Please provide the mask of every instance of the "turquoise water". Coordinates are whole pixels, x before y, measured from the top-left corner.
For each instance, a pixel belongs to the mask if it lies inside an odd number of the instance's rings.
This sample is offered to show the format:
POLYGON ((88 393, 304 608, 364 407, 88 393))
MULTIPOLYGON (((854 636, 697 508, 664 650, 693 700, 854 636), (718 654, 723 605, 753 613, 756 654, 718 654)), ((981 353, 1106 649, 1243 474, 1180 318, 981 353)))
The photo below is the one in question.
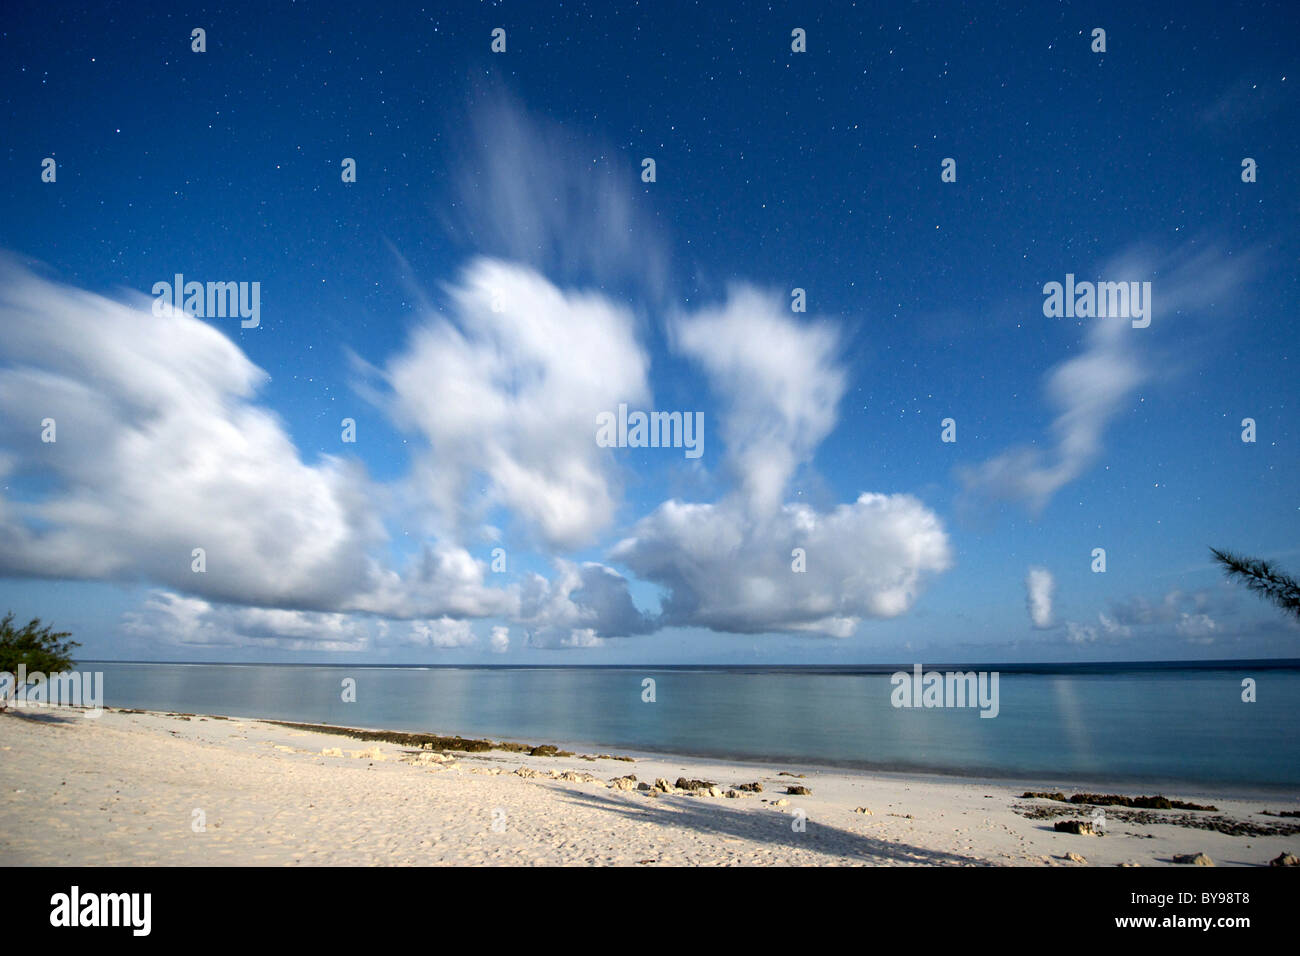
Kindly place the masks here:
POLYGON ((236 715, 375 728, 487 736, 526 742, 800 763, 1057 780, 1131 780, 1291 788, 1300 785, 1300 664, 1134 670, 1128 665, 1000 673, 998 717, 980 718, 978 709, 904 709, 892 707, 890 674, 857 669, 405 667, 86 663, 80 667, 104 672, 106 706, 236 715), (1241 702, 1243 677, 1257 680, 1257 703, 1241 702), (342 701, 341 681, 356 679, 357 702, 342 701), (655 703, 642 701, 644 678, 655 680, 655 703))

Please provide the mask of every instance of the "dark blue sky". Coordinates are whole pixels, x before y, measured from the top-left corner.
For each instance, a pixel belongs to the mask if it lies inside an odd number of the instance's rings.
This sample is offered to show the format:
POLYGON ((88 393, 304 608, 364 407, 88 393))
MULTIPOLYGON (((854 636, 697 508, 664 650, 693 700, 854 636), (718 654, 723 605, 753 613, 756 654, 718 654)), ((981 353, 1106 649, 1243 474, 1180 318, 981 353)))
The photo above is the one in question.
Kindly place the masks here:
POLYGON ((1296 5, 1278 4, 793 4, 304 4, 67 10, 19 2, 2 22, 5 295, 0 342, 0 535, 9 536, 0 604, 69 626, 96 657, 494 661, 1035 659, 1294 656, 1300 633, 1211 568, 1207 546, 1232 547, 1300 569, 1296 433, 1297 196, 1296 5), (150 342, 149 325, 96 317, 181 272, 189 279, 261 283, 260 326, 204 317, 150 342), (704 413, 707 451, 697 463, 666 449, 570 449, 575 425, 625 394, 633 406, 704 413), (1043 316, 1043 286, 1066 277, 1152 282, 1152 325, 1043 316), (520 303, 500 329, 476 313, 474 264, 488 261, 522 289, 569 296, 549 324, 520 303), (594 296, 608 349, 567 316, 579 291, 594 296), (264 370, 256 384, 206 393, 215 364, 264 370), (225 560, 201 577, 190 572, 190 551, 209 528, 225 560), (64 408, 57 444, 38 445, 44 406, 64 408), (172 347, 186 374, 140 398, 132 390, 167 372, 172 347), (771 479, 780 501, 762 507, 744 490, 771 479), (807 577, 791 578, 790 544, 808 546, 807 577), (200 322, 235 344, 236 359, 201 338, 200 322), (512 559, 503 576, 485 567, 499 545, 512 559), (340 419, 358 421, 358 442, 340 443, 340 419), (808 314, 790 312, 793 288, 807 290, 808 314), (504 626, 510 650, 494 655, 489 635, 504 626), (342 158, 356 158, 357 182, 340 182, 342 158), (1242 183, 1242 158, 1258 161, 1258 182, 1242 183), (957 182, 940 182, 943 158, 957 159, 957 182), (957 420, 957 443, 939 441, 945 417, 957 420), (1106 574, 1089 570, 1095 547, 1107 549, 1106 574), (807 30, 807 53, 791 52, 793 28, 807 30), (192 28, 206 29, 207 52, 191 52, 192 28), (1257 420, 1258 441, 1240 441, 1244 417, 1257 420), (656 182, 640 180, 642 158, 656 159, 656 182), (506 29, 506 53, 490 52, 495 27, 506 29), (1091 51, 1093 28, 1106 29, 1106 53, 1091 51), (57 182, 41 181, 44 158, 57 161, 57 182), (669 500, 711 509, 671 513, 669 500))

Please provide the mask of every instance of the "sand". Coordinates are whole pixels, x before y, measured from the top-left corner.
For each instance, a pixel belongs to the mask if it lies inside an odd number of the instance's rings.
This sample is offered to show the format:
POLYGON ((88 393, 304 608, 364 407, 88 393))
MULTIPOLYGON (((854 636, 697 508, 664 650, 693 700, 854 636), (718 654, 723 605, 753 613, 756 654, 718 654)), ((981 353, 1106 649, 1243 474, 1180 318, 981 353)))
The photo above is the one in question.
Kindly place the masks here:
MULTIPOLYGON (((117 711, 89 720, 72 710, 53 709, 0 714, 0 865, 956 865, 1170 865, 1175 854, 1207 853, 1216 865, 1261 865, 1284 852, 1300 853, 1300 835, 1239 836, 1159 822, 1133 823, 1109 808, 1104 837, 1056 833, 1052 819, 1029 819, 1015 808, 1062 806, 1019 798, 1024 789, 1115 792, 1114 787, 1070 787, 1051 781, 992 781, 640 755, 635 761, 529 756, 505 752, 439 755, 254 720, 117 711), (717 782, 723 790, 756 780, 764 790, 735 798, 622 791, 603 783, 627 773, 645 782, 682 777, 717 782), (595 775, 602 783, 553 778, 564 771, 595 775), (807 786, 811 795, 786 796, 788 785, 807 786), (516 775, 521 766, 538 775, 516 775)), ((1300 829, 1300 820, 1261 815, 1261 811, 1297 810, 1297 798, 1243 794, 1232 798, 1163 789, 1168 797, 1216 804, 1221 818, 1300 829)), ((1065 818, 1088 819, 1090 809, 1072 810, 1065 818)), ((1127 794, 1154 793, 1157 788, 1125 788, 1127 794)), ((1187 814, 1152 811, 1162 821, 1187 814)))

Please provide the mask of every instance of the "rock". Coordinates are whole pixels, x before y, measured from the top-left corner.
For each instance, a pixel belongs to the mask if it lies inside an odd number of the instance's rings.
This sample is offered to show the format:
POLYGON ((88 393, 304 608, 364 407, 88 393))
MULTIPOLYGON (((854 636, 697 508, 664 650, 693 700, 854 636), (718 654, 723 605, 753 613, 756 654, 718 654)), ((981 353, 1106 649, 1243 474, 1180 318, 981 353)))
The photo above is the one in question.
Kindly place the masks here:
POLYGON ((672 785, 664 778, 657 778, 654 783, 653 789, 663 793, 672 793, 674 789, 672 785))
POLYGON ((1290 853, 1283 853, 1269 862, 1269 866, 1300 866, 1300 857, 1290 853))
POLYGON ((723 794, 722 790, 718 786, 714 785, 709 787, 708 792, 709 796, 717 798, 722 796, 723 794))
POLYGON ((1203 853, 1199 852, 1195 854, 1182 854, 1174 855, 1172 863, 1185 865, 1208 866, 1215 866, 1210 857, 1203 853))
POLYGON ((409 761, 419 766, 426 767, 433 765, 440 765, 454 762, 454 758, 444 754, 426 751, 421 751, 412 755, 409 761))
POLYGON ((617 790, 630 791, 637 789, 638 781, 634 774, 613 778, 609 784, 617 790))
POLYGON ((872 811, 865 807, 856 807, 853 812, 869 816, 874 814, 872 811))
POLYGON ((515 772, 515 774, 523 778, 535 778, 541 775, 538 771, 521 765, 515 772))
POLYGON ((1067 852, 1063 858, 1068 861, 1081 864, 1086 864, 1087 860, 1079 854, 1074 852, 1067 852))
POLYGON ((539 745, 532 747, 529 751, 529 756, 556 756, 559 752, 557 747, 552 745, 539 745))
POLYGON ((1113 794, 1077 793, 1067 797, 1061 792, 1027 791, 1021 794, 1021 799, 1041 799, 1097 806, 1119 806, 1144 809, 1204 811, 1218 811, 1214 805, 1204 805, 1175 800, 1159 795, 1131 797, 1113 794))
POLYGON ((648 783, 644 782, 639 782, 636 786, 637 791, 651 791, 653 790, 652 786, 648 783))
POLYGON ((782 798, 770 804, 775 807, 781 807, 789 805, 790 801, 787 799, 782 798))
POLYGON ((741 794, 738 790, 734 789, 728 789, 725 794, 727 798, 740 798, 741 794))
POLYGON ((1079 820, 1068 820, 1064 821, 1059 821, 1054 824, 1054 829, 1058 832, 1064 832, 1079 835, 1098 835, 1090 822, 1079 820))
POLYGON ((601 786, 605 786, 604 782, 590 773, 568 770, 559 774, 558 778, 567 781, 572 782, 593 783, 601 786))
POLYGON ((763 792, 763 787, 761 783, 757 782, 736 785, 735 789, 744 792, 755 792, 753 793, 763 792))
POLYGON ((790 795, 811 795, 812 791, 807 787, 800 785, 792 785, 787 787, 785 792, 790 795))
POLYGON ((707 791, 711 788, 716 787, 716 784, 708 781, 679 777, 674 785, 678 790, 691 791, 707 791))

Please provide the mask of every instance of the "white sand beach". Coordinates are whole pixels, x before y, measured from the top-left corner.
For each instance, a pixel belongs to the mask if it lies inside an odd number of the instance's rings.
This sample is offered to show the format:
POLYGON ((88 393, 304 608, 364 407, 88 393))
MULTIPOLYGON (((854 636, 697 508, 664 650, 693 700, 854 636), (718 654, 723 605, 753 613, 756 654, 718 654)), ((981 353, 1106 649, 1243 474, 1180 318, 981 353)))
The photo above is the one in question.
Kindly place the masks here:
POLYGON ((1271 815, 1300 808, 1297 796, 1223 796, 1152 788, 1081 787, 1048 780, 1005 782, 666 757, 535 756, 498 750, 447 754, 246 719, 109 710, 93 720, 66 708, 0 714, 0 865, 1023 865, 1060 866, 1171 865, 1175 855, 1205 853, 1216 866, 1263 865, 1284 853, 1300 853, 1300 819, 1271 815), (1025 790, 1151 794, 1216 806, 1216 811, 1140 810, 1106 806, 1101 837, 1056 832, 1053 821, 1090 818, 1094 808, 1020 797, 1025 790), (717 783, 716 795, 620 789, 610 781, 630 774, 643 784, 684 779, 717 783), (1176 824, 1186 818, 1219 821, 1220 829, 1256 829, 1248 836, 1176 824), (1032 807, 1061 815, 1036 820, 1023 813, 1032 807), (737 785, 757 782, 762 792, 741 792, 737 785), (807 795, 785 793, 792 786, 808 788, 807 795))

